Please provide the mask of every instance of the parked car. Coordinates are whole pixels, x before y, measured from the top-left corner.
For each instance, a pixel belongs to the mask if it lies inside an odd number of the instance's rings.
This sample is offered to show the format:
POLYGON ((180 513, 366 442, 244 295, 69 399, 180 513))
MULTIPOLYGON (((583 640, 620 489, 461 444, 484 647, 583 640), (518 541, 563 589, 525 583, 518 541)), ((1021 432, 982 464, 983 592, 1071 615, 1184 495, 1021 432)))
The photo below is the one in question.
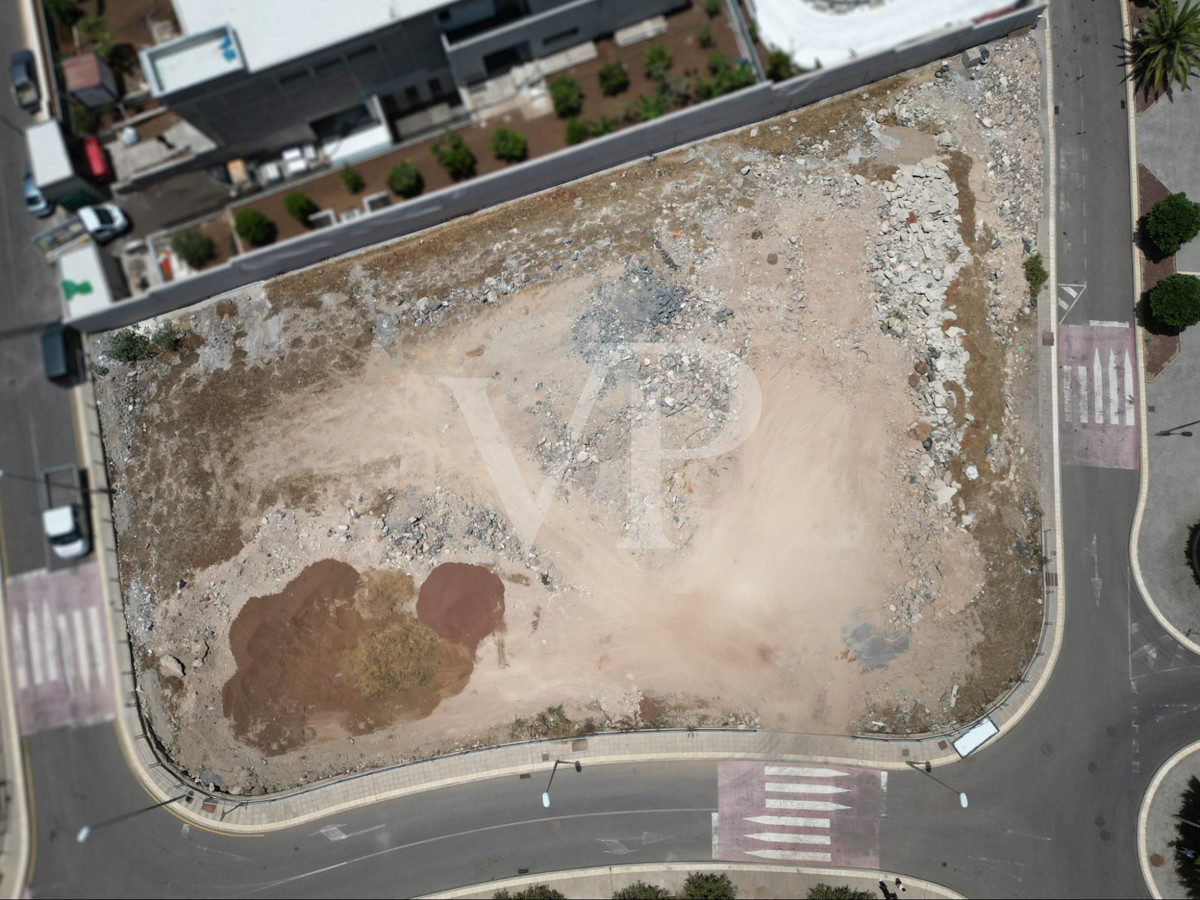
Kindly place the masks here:
POLYGON ((16 104, 27 112, 35 112, 40 106, 40 93, 36 75, 34 57, 30 50, 22 50, 13 54, 10 64, 10 88, 16 104))
POLYGON ((81 336, 77 330, 61 323, 54 323, 46 328, 42 336, 42 348, 44 372, 48 380, 61 386, 68 387, 78 383, 82 378, 85 365, 84 361, 81 336))
POLYGON ((79 469, 74 464, 47 468, 43 473, 42 517, 44 534, 55 555, 63 560, 78 559, 87 555, 90 549, 87 509, 79 469))
POLYGON ((102 203, 97 205, 81 207, 77 212, 77 216, 84 227, 97 243, 104 243, 114 238, 129 228, 129 221, 121 209, 114 204, 108 203, 102 203))
POLYGON ((40 219, 51 214, 54 209, 54 204, 47 200, 35 183, 32 174, 31 169, 27 166, 23 180, 23 189, 26 209, 31 214, 40 219))

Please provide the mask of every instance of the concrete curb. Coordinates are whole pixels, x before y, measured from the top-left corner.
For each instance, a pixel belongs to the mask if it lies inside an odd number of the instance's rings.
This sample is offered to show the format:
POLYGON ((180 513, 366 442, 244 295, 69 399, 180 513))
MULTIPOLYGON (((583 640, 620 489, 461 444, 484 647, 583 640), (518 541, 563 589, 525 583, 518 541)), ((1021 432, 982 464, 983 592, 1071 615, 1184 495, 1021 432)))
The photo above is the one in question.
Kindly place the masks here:
MULTIPOLYGON (((1141 324, 1135 322, 1136 327, 1140 405, 1140 438, 1141 472, 1138 501, 1131 531, 1130 546, 1131 567, 1136 585, 1145 603, 1159 624, 1182 645, 1200 656, 1200 645, 1171 623, 1154 601, 1147 588, 1141 570, 1138 547, 1148 494, 1150 478, 1145 369, 1145 331, 1141 324)), ((1132 228, 1136 229, 1139 205, 1137 174, 1136 114, 1133 91, 1133 81, 1130 77, 1126 82, 1128 131, 1130 150, 1130 168, 1132 228)), ((1135 298, 1140 298, 1142 293, 1141 255, 1135 241, 1132 246, 1134 264, 1134 278, 1135 298)), ((1128 8, 1125 0, 1120 0, 1124 34, 1127 41, 1131 35, 1128 8)))
MULTIPOLYGON (((638 880, 656 880, 666 873, 685 873, 695 871, 722 873, 730 875, 760 873, 813 877, 847 882, 871 891, 876 890, 878 881, 882 879, 891 884, 897 873, 868 870, 872 874, 864 875, 862 869, 832 868, 746 863, 731 863, 704 860, 695 862, 625 865, 571 870, 485 882, 445 892, 423 895, 423 900, 462 898, 478 895, 487 896, 502 890, 517 890, 535 884, 555 886, 570 897, 568 881, 580 881, 579 889, 598 887, 596 882, 607 878, 627 882, 633 876, 639 876, 638 880)), ((921 896, 947 898, 951 900, 965 900, 962 895, 936 883, 902 876, 905 885, 915 898, 921 896)), ((602 896, 612 891, 611 885, 602 891, 592 889, 575 895, 582 897, 602 896)))
MULTIPOLYGON (((926 760, 940 766, 959 761, 950 743, 977 722, 949 733, 915 738, 878 738, 729 730, 620 733, 593 735, 587 738, 506 745, 371 771, 260 798, 211 795, 180 777, 153 745, 141 716, 129 653, 119 651, 128 641, 117 566, 116 539, 110 513, 94 507, 96 544, 112 652, 119 741, 129 765, 151 797, 158 801, 191 795, 166 809, 197 827, 232 834, 247 834, 286 828, 352 808, 445 786, 547 770, 554 759, 580 760, 590 764, 692 760, 743 759, 794 761, 898 769, 926 760)), ((1044 689, 1061 649, 1065 608, 1062 584, 1047 587, 1039 646, 1022 679, 988 713, 1003 736, 1018 722, 1044 689), (1050 618, 1050 591, 1054 590, 1054 618, 1050 618)), ((72 392, 83 461, 99 489, 108 485, 93 385, 89 383, 72 392)), ((1055 348, 1051 348, 1050 365, 1055 558, 1047 563, 1047 571, 1056 568, 1062 552, 1055 348)), ((1053 152, 1050 79, 1052 65, 1047 16, 1042 23, 1047 106, 1043 111, 1048 149, 1053 152)), ((1055 262, 1053 242, 1054 196, 1051 188, 1048 211, 1050 234, 1048 251, 1052 279, 1055 262)), ((1056 333, 1055 314, 1050 303, 1050 330, 1056 333)))
POLYGON ((1196 741, 1179 750, 1159 768, 1146 791, 1139 812, 1137 829, 1138 857, 1142 875, 1148 889, 1155 900, 1161 900, 1164 896, 1158 888, 1150 862, 1147 844, 1147 832, 1150 810, 1162 783, 1175 767, 1191 755, 1200 752, 1200 741, 1196 741))

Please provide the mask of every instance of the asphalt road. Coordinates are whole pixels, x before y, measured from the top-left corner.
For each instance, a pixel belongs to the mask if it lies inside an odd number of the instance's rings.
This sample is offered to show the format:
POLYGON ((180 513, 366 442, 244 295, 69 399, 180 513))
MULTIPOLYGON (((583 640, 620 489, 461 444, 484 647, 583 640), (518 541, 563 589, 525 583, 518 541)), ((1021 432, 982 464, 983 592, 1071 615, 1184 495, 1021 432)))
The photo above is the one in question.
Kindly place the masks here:
MULTIPOLYGON (((48 266, 30 242, 31 236, 46 227, 47 220, 36 220, 25 211, 21 184, 28 158, 23 130, 32 118, 14 104, 7 82, 7 64, 12 52, 24 46, 17 3, 0 3, 0 58, 4 65, 4 88, 0 93, 0 410, 4 410, 0 430, 0 470, 37 477, 43 469, 77 460, 67 392, 44 379, 39 338, 43 326, 60 318, 54 267, 48 266)), ((42 533, 37 485, 13 479, 0 479, 0 500, 4 573, 9 576, 33 569, 55 566, 42 533)))
MULTIPOLYGON (((880 838, 882 866, 941 882, 969 896, 1146 896, 1136 857, 1136 811, 1154 768, 1199 733, 1200 661, 1185 654, 1160 630, 1130 583, 1128 545, 1137 489, 1137 471, 1066 465, 1062 472, 1065 557, 1060 561, 1068 604, 1061 657, 1043 695, 1014 729, 964 762, 933 771, 893 774, 880 838), (969 794, 969 809, 959 808, 957 792, 969 794)), ((228 838, 185 827, 166 810, 157 810, 99 829, 81 846, 72 837, 81 824, 99 822, 149 803, 123 765, 111 726, 42 734, 30 742, 37 822, 32 889, 37 896, 406 895, 514 874, 611 863, 603 841, 651 833, 668 836, 618 860, 632 863, 709 857, 711 812, 716 806, 716 765, 709 763, 595 766, 556 782, 552 816, 539 807, 540 784, 512 776, 372 806, 303 827, 262 837, 228 838), (319 831, 334 823, 349 837, 335 842, 319 831)), ((1132 287, 1124 93, 1115 48, 1120 36, 1119 8, 1114 0, 1061 0, 1054 5, 1054 83, 1059 110, 1053 121, 1059 149, 1057 249, 1060 281, 1090 285, 1066 322, 1132 321, 1132 287)))

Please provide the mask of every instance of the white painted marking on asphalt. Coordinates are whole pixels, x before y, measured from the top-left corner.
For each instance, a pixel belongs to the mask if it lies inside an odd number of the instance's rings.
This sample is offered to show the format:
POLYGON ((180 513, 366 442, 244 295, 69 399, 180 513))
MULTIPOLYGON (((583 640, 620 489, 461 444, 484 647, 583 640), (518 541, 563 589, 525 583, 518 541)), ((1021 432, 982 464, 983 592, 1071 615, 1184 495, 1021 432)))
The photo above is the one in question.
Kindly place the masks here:
POLYGON ((1118 378, 1117 367, 1117 360, 1115 352, 1110 348, 1109 352, 1108 371, 1109 401, 1108 411, 1110 424, 1121 425, 1120 412, 1121 405, 1120 398, 1120 390, 1121 384, 1118 378))
POLYGON ((718 817, 718 812, 711 813, 711 845, 712 859, 716 860, 719 859, 719 840, 718 817))
POLYGON ((1098 347, 1094 350, 1092 391, 1094 399, 1094 422, 1098 425, 1104 425, 1103 396, 1103 376, 1102 365, 1098 347))
POLYGON ((790 767, 784 766, 764 766, 764 774, 770 776, 788 776, 814 778, 831 777, 841 777, 847 774, 841 771, 825 768, 790 767))
POLYGON ((90 636, 96 657, 98 678, 101 686, 107 686, 107 675, 106 656, 102 650, 105 646, 101 631, 98 606, 90 606, 87 613, 90 636))
POLYGON ((1082 424, 1088 424, 1088 383, 1087 366, 1077 366, 1077 380, 1079 387, 1079 422, 1082 424))
POLYGON ((79 670, 85 690, 90 690, 91 670, 88 659, 88 651, 84 627, 82 610, 77 609, 72 612, 72 624, 76 648, 79 658, 79 670))
POLYGON ((886 793, 887 787, 887 778, 888 774, 887 771, 880 771, 880 786, 882 792, 886 793))
POLYGON ((32 666, 34 686, 40 686, 44 680, 42 665, 42 654, 41 637, 38 627, 36 612, 27 610, 26 615, 26 622, 29 639, 29 646, 32 666))
POLYGON ((1089 320, 1089 325, 1093 327, 1106 327, 1128 329, 1130 324, 1127 322, 1112 321, 1106 320, 1089 320))
POLYGON ((607 854, 618 855, 626 855, 635 851, 627 846, 619 840, 615 839, 596 839, 607 847, 603 852, 607 854))
POLYGON ((19 616, 12 616, 11 621, 11 633, 13 637, 13 650, 18 689, 23 690, 27 689, 28 685, 27 660, 24 632, 19 616))
POLYGON ((1080 292, 1075 285, 1065 284, 1060 284, 1060 290, 1064 292, 1073 299, 1079 296, 1080 292))
POLYGON ((1063 405, 1065 412, 1065 416, 1068 421, 1073 421, 1072 412, 1071 373, 1071 366, 1061 366, 1060 382, 1063 390, 1063 405))
POLYGON ((59 679, 58 649, 53 638, 53 623, 51 611, 48 605, 43 605, 42 610, 42 631, 47 636, 46 659, 47 681, 56 683, 59 679))
POLYGON ((59 613, 56 618, 58 644, 63 654, 64 672, 65 681, 69 690, 73 690, 77 681, 77 672, 76 659, 65 614, 59 613))
POLYGON ((815 834, 808 834, 777 832, 746 834, 747 838, 765 842, 816 845, 831 845, 831 835, 815 834))
POLYGON ((831 820, 827 818, 815 818, 795 816, 755 816, 745 818, 745 821, 763 825, 820 828, 830 828, 831 820))
POLYGON ((780 809, 814 811, 832 811, 849 809, 852 807, 827 801, 807 800, 798 800, 771 798, 765 798, 765 807, 769 809, 780 809))
POLYGON ((766 859, 787 860, 814 862, 831 862, 831 854, 822 852, 787 850, 764 849, 759 850, 746 851, 747 854, 766 859))
POLYGON ((1129 426, 1135 426, 1135 401, 1134 376, 1129 352, 1127 348, 1124 355, 1124 378, 1125 412, 1124 423, 1129 426))
POLYGON ((338 825, 327 825, 320 829, 317 833, 324 835, 328 840, 333 841, 345 840, 347 836, 338 825))
POLYGON ((765 786, 766 792, 828 794, 849 792, 849 789, 837 787, 833 785, 793 783, 782 783, 768 782, 765 786))
POLYGON ((186 838, 190 830, 190 824, 186 823, 183 823, 181 829, 181 837, 186 838))

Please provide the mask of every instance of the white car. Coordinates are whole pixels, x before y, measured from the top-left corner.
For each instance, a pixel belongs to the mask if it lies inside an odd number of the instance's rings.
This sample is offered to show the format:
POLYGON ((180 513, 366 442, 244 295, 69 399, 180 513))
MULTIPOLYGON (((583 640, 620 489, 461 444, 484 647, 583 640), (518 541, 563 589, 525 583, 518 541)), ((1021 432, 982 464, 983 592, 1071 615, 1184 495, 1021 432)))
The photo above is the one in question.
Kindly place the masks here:
POLYGON ((84 227, 97 243, 104 243, 114 238, 129 228, 129 221, 120 208, 110 203, 102 203, 97 205, 82 207, 77 212, 78 218, 84 227))

